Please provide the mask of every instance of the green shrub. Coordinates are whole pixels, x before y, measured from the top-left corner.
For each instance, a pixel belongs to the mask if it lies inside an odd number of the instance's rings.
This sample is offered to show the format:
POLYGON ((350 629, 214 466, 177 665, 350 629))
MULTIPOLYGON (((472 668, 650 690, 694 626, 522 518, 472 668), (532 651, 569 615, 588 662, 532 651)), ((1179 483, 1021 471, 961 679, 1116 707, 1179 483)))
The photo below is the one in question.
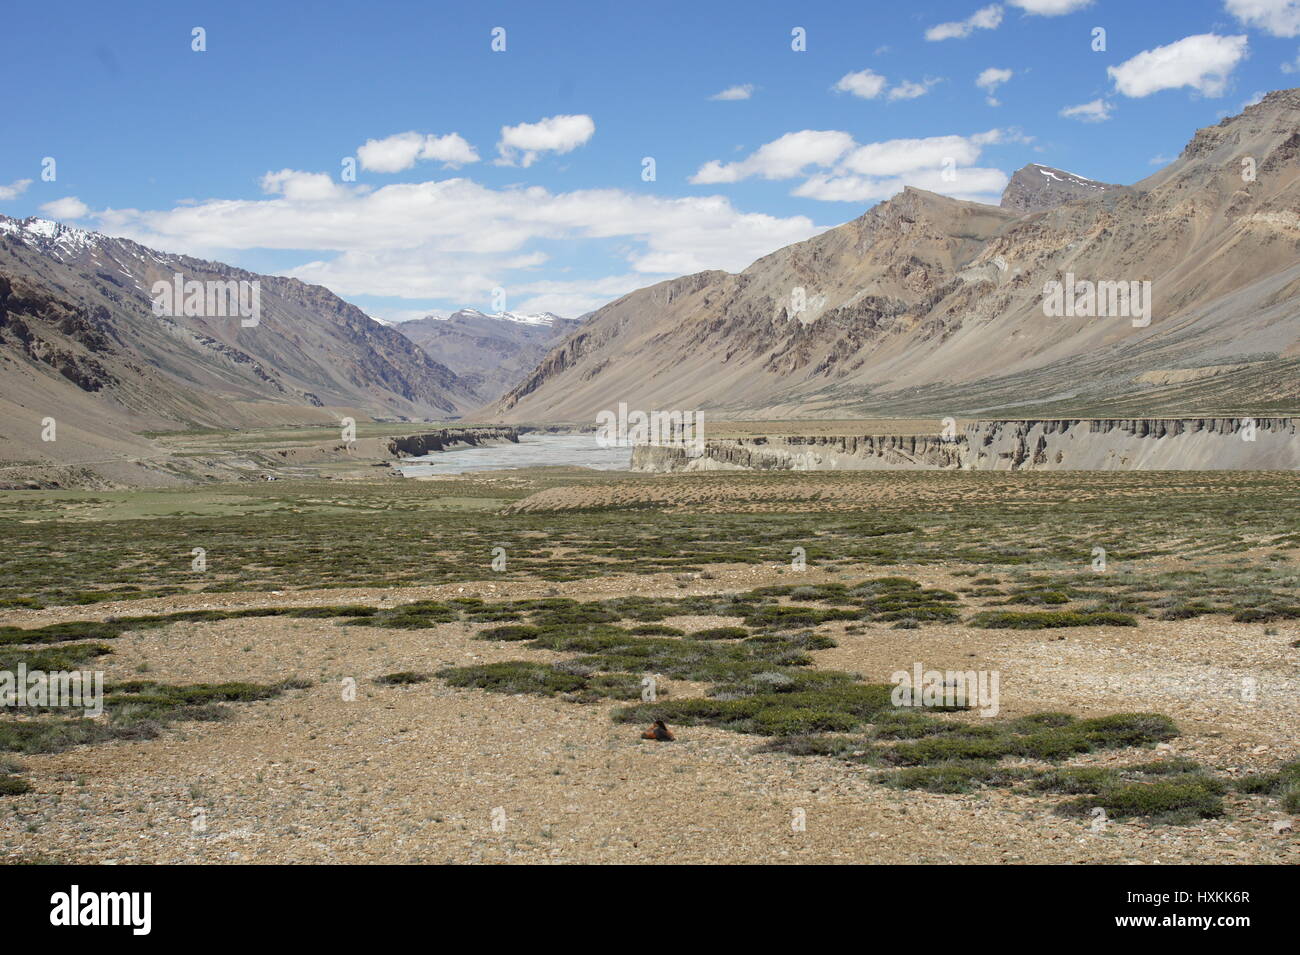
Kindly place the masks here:
POLYGON ((534 639, 542 635, 543 631, 539 627, 522 625, 509 625, 485 629, 478 635, 480 639, 500 641, 521 641, 534 639))
POLYGON ((400 671, 380 676, 375 678, 374 682, 384 685, 407 685, 420 683, 429 680, 429 675, 413 671, 400 671))
POLYGON ((967 620, 969 626, 987 629, 1041 629, 1092 626, 1137 626, 1137 620, 1130 614, 1105 611, 1098 612, 1048 611, 1014 612, 1009 611, 980 611, 967 620))
POLYGON ((1176 824, 1184 824, 1198 819, 1219 817, 1224 813, 1220 784, 1207 777, 1188 775, 1168 778, 1153 782, 1124 783, 1095 794, 1068 801, 1059 807, 1059 811, 1068 815, 1086 815, 1097 807, 1103 808, 1109 816, 1117 818, 1148 817, 1155 821, 1176 824))
POLYGON ((747 638, 750 634, 745 628, 734 626, 724 626, 695 631, 689 635, 691 639, 700 640, 737 640, 747 638))

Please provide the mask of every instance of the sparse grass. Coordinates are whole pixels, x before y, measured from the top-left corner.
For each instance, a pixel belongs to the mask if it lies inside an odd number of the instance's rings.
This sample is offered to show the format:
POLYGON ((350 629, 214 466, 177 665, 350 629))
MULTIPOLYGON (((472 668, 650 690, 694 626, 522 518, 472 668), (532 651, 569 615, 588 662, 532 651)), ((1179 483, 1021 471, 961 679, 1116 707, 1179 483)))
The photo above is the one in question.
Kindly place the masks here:
POLYGON ((32 788, 28 782, 18 777, 5 774, 0 774, 0 797, 19 795, 29 792, 32 788))
POLYGON ((776 738, 758 747, 754 752, 765 753, 778 753, 796 756, 854 757, 866 754, 870 749, 870 743, 861 739, 842 736, 824 735, 801 735, 776 738))
POLYGON ((702 640, 739 640, 749 637, 749 631, 742 627, 729 627, 710 628, 694 632, 689 635, 691 639, 702 640))
MULTIPOLYGON (((658 489, 685 503, 673 510, 601 507, 541 513, 497 511, 537 490, 564 484, 600 486, 609 475, 532 475, 514 481, 448 480, 432 495, 426 483, 394 481, 357 482, 301 481, 149 491, 7 492, 0 501, 6 546, 0 557, 0 600, 13 607, 55 606, 186 593, 332 586, 401 586, 497 578, 486 556, 499 543, 512 555, 508 577, 572 580, 621 573, 702 572, 711 564, 768 562, 798 541, 807 546, 809 562, 965 563, 971 567, 1079 566, 1081 573, 1043 583, 1046 590, 1066 592, 1072 576, 1092 590, 1108 587, 1086 571, 1092 545, 1106 540, 1112 565, 1162 554, 1225 557, 1267 541, 1294 548, 1296 476, 1283 472, 1116 472, 976 473, 912 472, 704 474, 635 481, 630 487, 658 489), (197 539, 205 542, 212 559, 206 573, 177 570, 176 554, 187 554, 197 539), (1223 520, 1221 501, 1233 500, 1231 520, 1223 520)), ((1217 611, 1287 612, 1285 581, 1296 579, 1296 562, 1269 559, 1234 568, 1232 585, 1211 596, 1217 611)), ((1196 599, 1203 587, 1189 580, 1185 589, 1196 599)))
POLYGON ((640 679, 622 674, 583 674, 555 665, 522 661, 509 662, 443 669, 436 674, 453 686, 470 687, 502 693, 566 697, 575 702, 590 702, 611 697, 625 699, 640 696, 640 679))
POLYGON ((987 629, 1039 629, 1096 626, 1137 626, 1138 622, 1132 615, 1124 613, 1104 612, 1040 611, 1036 612, 982 611, 972 616, 968 622, 969 626, 987 629))
POLYGON ((1273 772, 1245 777, 1235 782, 1234 788, 1243 793, 1276 797, 1282 810, 1289 813, 1300 813, 1300 760, 1283 764, 1273 772))
MULTIPOLYGON (((770 563, 798 542, 818 568, 910 563, 951 567, 972 586, 950 593, 900 576, 669 598, 632 596, 585 603, 559 596, 511 602, 471 597, 418 601, 389 609, 348 605, 144 615, 25 628, 0 626, 0 668, 71 669, 106 652, 123 632, 247 617, 330 619, 353 626, 426 630, 446 624, 493 624, 479 636, 569 655, 559 662, 515 661, 439 671, 450 684, 500 692, 542 694, 576 702, 626 701, 616 719, 707 725, 771 737, 764 750, 889 766, 888 784, 948 792, 1002 785, 1112 801, 1158 819, 1198 819, 1218 795, 1192 761, 1174 759, 1115 769, 1113 777, 1066 765, 1030 771, 1010 761, 1061 762, 1096 749, 1146 746, 1177 732, 1167 718, 1149 713, 1082 721, 1061 713, 970 723, 931 711, 901 713, 888 704, 888 689, 844 673, 810 670, 811 652, 835 645, 829 634, 873 624, 909 630, 957 622, 996 627, 1135 626, 1139 618, 1178 620, 1213 614, 1234 626, 1297 619, 1298 564, 1277 550, 1300 545, 1294 511, 1296 475, 1144 472, 975 474, 901 473, 688 475, 630 480, 619 487, 674 495, 672 510, 653 504, 504 514, 501 509, 535 491, 565 483, 599 487, 611 477, 526 475, 488 482, 468 478, 443 484, 288 482, 213 491, 15 493, 0 497, 6 547, 0 557, 0 606, 21 622, 25 609, 177 594, 340 586, 391 587, 521 577, 558 581, 626 574, 672 573, 681 584, 708 578, 710 565, 770 563), (640 702, 640 679, 647 674, 705 683, 705 697, 640 702), (710 627, 691 638, 662 620, 689 616, 719 617, 744 626, 710 627), (192 573, 176 564, 197 539, 210 550, 209 572, 192 573), (1100 541, 1108 548, 1111 573, 1090 572, 1090 549, 1100 541), (498 544, 511 552, 510 573, 492 572, 486 555, 498 544), (1153 572, 1145 560, 1181 557, 1186 569, 1153 572), (1263 545, 1276 549, 1261 560, 1240 555, 1263 545)), ((112 687, 109 720, 0 718, 0 749, 42 751, 106 739, 148 738, 172 719, 221 719, 230 703, 267 698, 253 683, 181 688, 141 682, 112 687)), ((1292 812, 1300 805, 1300 782, 1281 770, 1253 786, 1292 812)))
POLYGON ((1086 815, 1099 806, 1112 818, 1148 817, 1155 822, 1171 824, 1188 824, 1201 819, 1221 816, 1224 812, 1222 796, 1225 787, 1218 781, 1203 775, 1190 774, 1170 776, 1151 782, 1127 782, 1104 788, 1095 794, 1071 799, 1057 808, 1065 815, 1086 815))
POLYGON ((907 768, 881 775, 880 782, 893 788, 923 790, 928 792, 953 794, 968 793, 983 786, 1007 786, 1032 777, 1034 770, 1018 767, 1003 767, 991 762, 975 760, 959 760, 936 765, 907 768))
POLYGON ((375 677, 374 682, 383 685, 408 685, 426 682, 430 677, 426 674, 414 671, 400 671, 375 677))
POLYGON ((232 712, 222 704, 248 702, 273 698, 287 689, 300 688, 308 684, 297 679, 270 685, 237 682, 217 684, 171 685, 145 681, 132 681, 105 688, 104 708, 107 719, 97 721, 79 715, 0 720, 0 751, 31 753, 58 752, 77 745, 95 744, 108 741, 156 738, 166 724, 179 721, 214 721, 228 718, 232 712))
POLYGON ((512 625, 493 628, 482 631, 479 635, 480 639, 502 641, 518 641, 534 639, 542 635, 543 631, 538 627, 522 625, 512 625))

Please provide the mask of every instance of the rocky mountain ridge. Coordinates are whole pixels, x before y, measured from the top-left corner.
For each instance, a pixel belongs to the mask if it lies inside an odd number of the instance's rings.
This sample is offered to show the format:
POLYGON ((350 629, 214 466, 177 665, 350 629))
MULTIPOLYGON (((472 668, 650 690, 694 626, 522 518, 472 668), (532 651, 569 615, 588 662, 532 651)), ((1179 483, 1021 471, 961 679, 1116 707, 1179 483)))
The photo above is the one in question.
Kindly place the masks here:
POLYGON ((620 402, 644 409, 703 410, 714 417, 753 418, 911 416, 1123 416, 1268 413, 1300 405, 1300 90, 1282 90, 1218 125, 1197 133, 1175 163, 1131 187, 1088 189, 1088 195, 1031 213, 961 201, 910 188, 839 227, 761 258, 741 273, 701 272, 635 291, 597 310, 491 409, 488 417, 510 422, 587 422, 620 402), (1127 315, 1046 316, 1043 289, 1070 276, 1092 282, 1152 282, 1151 321, 1137 324, 1127 315), (1252 161, 1255 177, 1243 178, 1243 159, 1252 161))

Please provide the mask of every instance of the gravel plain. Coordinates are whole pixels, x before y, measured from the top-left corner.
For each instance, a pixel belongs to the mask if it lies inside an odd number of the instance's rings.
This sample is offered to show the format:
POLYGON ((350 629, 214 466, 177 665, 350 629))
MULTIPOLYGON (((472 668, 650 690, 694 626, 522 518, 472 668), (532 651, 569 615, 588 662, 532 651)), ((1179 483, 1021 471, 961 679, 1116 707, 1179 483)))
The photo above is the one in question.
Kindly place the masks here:
MULTIPOLYGON (((177 625, 121 636, 104 662, 108 681, 143 678, 179 682, 310 680, 312 685, 266 701, 235 705, 227 722, 173 724, 159 738, 22 757, 36 791, 0 802, 0 860, 93 863, 347 863, 410 862, 625 863, 1300 863, 1300 840, 1274 803, 1229 794, 1227 816, 1185 827, 1110 820, 1102 830, 1052 813, 1052 800, 993 788, 961 796, 892 790, 872 781, 873 770, 831 759, 754 753, 761 739, 707 727, 679 727, 675 744, 642 741, 639 727, 612 723, 612 703, 586 704, 451 688, 437 680, 393 687, 372 682, 383 673, 510 659, 555 659, 549 652, 472 639, 478 627, 457 622, 422 631, 339 626, 334 620, 260 618, 177 625), (344 700, 344 680, 356 680, 355 700, 344 700)), ((853 670, 874 681, 920 660, 928 669, 999 669, 1003 715, 1061 709, 1087 716, 1145 709, 1169 714, 1184 731, 1158 754, 1191 756, 1226 776, 1262 771, 1296 755, 1296 625, 1267 628, 1206 618, 1128 628, 1091 627, 1057 631, 990 631, 943 624, 912 630, 826 628, 840 646, 815 653, 818 666, 853 670), (1256 680, 1255 700, 1242 699, 1242 678, 1256 680)), ((741 590, 791 580, 776 567, 713 567, 711 579, 659 575, 577 581, 165 597, 85 608, 9 612, 5 622, 21 625, 198 608, 397 602, 458 594, 513 599, 558 593, 586 600, 630 593, 673 596, 741 590)), ((951 586, 955 580, 935 567, 890 567, 927 585, 951 586)), ((880 567, 800 576, 812 583, 881 574, 880 567)), ((1124 751, 1081 758, 1098 765, 1152 758, 1124 751)), ((691 628, 735 620, 700 616, 665 621, 691 628)), ((668 686, 671 695, 699 694, 701 687, 681 683, 668 686)))

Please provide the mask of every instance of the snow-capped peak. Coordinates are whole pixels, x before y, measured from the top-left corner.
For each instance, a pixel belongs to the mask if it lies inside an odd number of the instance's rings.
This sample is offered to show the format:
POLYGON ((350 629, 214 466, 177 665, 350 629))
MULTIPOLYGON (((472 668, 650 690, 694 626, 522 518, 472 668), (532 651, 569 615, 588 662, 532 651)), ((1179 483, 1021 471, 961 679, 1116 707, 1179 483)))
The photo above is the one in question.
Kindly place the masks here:
POLYGON ((98 233, 64 225, 55 221, 32 216, 21 220, 0 215, 0 234, 12 235, 24 241, 34 241, 44 246, 53 246, 62 251, 70 252, 96 245, 101 237, 98 233))
POLYGON ((551 326, 560 317, 548 312, 529 314, 506 311, 495 313, 486 313, 474 308, 465 308, 447 317, 452 318, 457 316, 478 317, 538 326, 551 326))
POLYGON ((1042 175, 1058 182, 1073 182, 1073 184, 1105 190, 1105 184, 1062 170, 1035 164, 1035 168, 1042 175))

